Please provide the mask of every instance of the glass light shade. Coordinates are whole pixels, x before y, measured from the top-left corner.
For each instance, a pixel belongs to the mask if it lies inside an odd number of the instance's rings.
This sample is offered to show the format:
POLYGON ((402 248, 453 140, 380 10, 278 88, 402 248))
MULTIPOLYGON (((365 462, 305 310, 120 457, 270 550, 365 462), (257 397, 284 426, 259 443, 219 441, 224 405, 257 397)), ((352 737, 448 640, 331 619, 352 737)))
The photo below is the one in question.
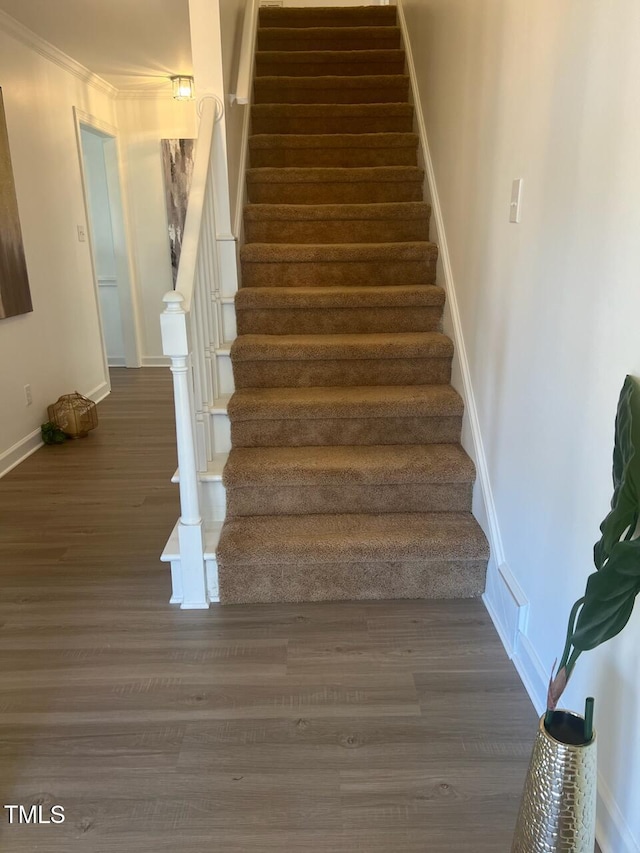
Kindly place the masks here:
POLYGON ((173 98, 179 100, 191 100, 194 96, 194 81, 192 76, 175 76, 171 78, 173 90, 173 98))

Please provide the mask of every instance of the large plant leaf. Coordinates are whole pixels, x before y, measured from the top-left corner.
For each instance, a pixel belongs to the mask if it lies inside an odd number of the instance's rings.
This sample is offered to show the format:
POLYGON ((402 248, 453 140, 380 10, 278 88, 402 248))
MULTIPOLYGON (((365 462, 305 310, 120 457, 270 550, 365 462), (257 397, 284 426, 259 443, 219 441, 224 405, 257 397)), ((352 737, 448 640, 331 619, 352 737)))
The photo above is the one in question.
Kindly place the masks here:
POLYGON ((601 525, 602 538, 594 547, 594 559, 596 567, 601 570, 610 556, 614 547, 629 528, 635 530, 640 514, 640 382, 632 376, 627 376, 620 395, 616 419, 613 470, 614 492, 611 505, 612 509, 601 525))
POLYGON ((615 636, 625 627, 632 613, 636 597, 640 592, 640 538, 630 541, 619 541, 613 546, 608 559, 603 568, 589 576, 586 588, 584 604, 579 614, 572 638, 573 647, 581 651, 590 650, 615 636))

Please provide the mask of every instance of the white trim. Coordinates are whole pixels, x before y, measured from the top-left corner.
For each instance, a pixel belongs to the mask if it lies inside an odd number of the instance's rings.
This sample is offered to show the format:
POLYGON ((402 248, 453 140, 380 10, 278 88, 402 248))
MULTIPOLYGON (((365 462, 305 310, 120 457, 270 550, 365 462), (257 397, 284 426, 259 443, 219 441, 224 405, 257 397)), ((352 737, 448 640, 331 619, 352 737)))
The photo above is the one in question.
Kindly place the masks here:
POLYGON ((17 442, 7 450, 0 454, 0 478, 4 477, 7 473, 17 466, 41 447, 44 446, 42 440, 40 427, 17 442))
POLYGON ((482 600, 496 630, 503 646, 507 652, 510 660, 514 659, 515 655, 512 643, 507 631, 499 618, 497 610, 494 606, 491 598, 485 592, 482 596, 482 600))
POLYGON ((510 659, 514 658, 517 653, 520 636, 526 634, 529 614, 529 602, 518 582, 506 563, 498 566, 492 557, 489 562, 486 579, 486 587, 482 598, 497 631, 510 659))
POLYGON ((99 117, 87 112, 76 106, 73 107, 74 114, 79 124, 87 125, 96 130, 109 137, 116 138, 119 132, 117 127, 99 117))
POLYGON ((548 679, 548 675, 535 649, 526 635, 522 633, 518 640, 518 650, 512 659, 515 667, 537 713, 542 714, 545 709, 548 679))
POLYGON ((51 61, 83 82, 111 97, 116 97, 118 92, 117 88, 95 73, 23 25, 5 12, 0 9, 0 29, 12 37, 16 39, 45 58, 51 61))
POLYGON ((88 393, 84 395, 97 404, 103 400, 110 394, 111 390, 110 381, 101 383, 88 393))
POLYGON ((598 774, 597 793, 597 809, 596 832, 597 841, 603 853, 640 853, 640 846, 633 836, 632 832, 614 800, 613 796, 601 774, 598 774))
POLYGON ((142 356, 142 367, 147 368, 166 368, 170 367, 171 361, 169 357, 165 356, 142 356))
MULTIPOLYGON (((161 563, 171 563, 172 593, 169 604, 180 604, 183 609, 203 609, 198 606, 183 605, 184 595, 182 579, 182 569, 180 557, 179 532, 179 520, 173 528, 160 558, 161 563)), ((216 553, 223 522, 218 520, 207 524, 204 530, 204 554, 207 590, 209 601, 213 603, 219 602, 218 577, 216 553)))

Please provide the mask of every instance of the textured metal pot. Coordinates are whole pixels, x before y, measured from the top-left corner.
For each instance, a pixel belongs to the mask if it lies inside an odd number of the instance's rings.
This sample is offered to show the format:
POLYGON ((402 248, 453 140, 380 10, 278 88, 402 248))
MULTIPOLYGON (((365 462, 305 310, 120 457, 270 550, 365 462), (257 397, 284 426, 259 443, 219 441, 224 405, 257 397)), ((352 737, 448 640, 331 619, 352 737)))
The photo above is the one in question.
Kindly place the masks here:
MULTIPOLYGON (((573 745, 554 738, 546 730, 543 716, 540 721, 527 776, 511 853, 593 853, 595 845, 596 778, 596 733, 588 744, 573 745)), ((581 716, 567 711, 555 711, 554 718, 558 721, 567 723, 575 729, 585 721, 581 716)))

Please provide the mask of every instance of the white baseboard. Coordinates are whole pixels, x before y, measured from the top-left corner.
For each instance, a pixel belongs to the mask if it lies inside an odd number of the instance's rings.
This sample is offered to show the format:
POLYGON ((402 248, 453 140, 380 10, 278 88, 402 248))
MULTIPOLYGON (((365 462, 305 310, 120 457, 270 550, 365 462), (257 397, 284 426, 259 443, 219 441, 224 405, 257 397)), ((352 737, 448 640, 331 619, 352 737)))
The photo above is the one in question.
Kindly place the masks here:
POLYGON ((111 369, 111 367, 126 367, 126 359, 123 357, 108 357, 108 365, 111 369))
POLYGON ((146 368, 150 367, 157 368, 170 368, 170 359, 165 356, 143 356, 141 360, 141 367, 146 368))
POLYGON ((85 396, 92 400, 96 403, 98 403, 105 399, 109 394, 111 390, 110 384, 106 381, 95 387, 92 391, 88 392, 85 396))
POLYGON ((633 835, 618 807, 606 783, 599 773, 598 781, 596 836, 602 853, 640 853, 640 845, 633 835))
POLYGON ((0 479, 27 458, 43 445, 40 427, 26 436, 0 455, 0 479))
POLYGON ((515 577, 505 562, 499 567, 493 558, 489 562, 486 580, 486 585, 483 601, 490 614, 497 631, 510 659, 514 658, 517 653, 519 637, 526 633, 529 609, 529 602, 515 577))
POLYGON ((536 651, 526 635, 521 634, 518 640, 517 652, 512 659, 517 671, 537 713, 541 715, 546 707, 547 690, 549 677, 536 651))

